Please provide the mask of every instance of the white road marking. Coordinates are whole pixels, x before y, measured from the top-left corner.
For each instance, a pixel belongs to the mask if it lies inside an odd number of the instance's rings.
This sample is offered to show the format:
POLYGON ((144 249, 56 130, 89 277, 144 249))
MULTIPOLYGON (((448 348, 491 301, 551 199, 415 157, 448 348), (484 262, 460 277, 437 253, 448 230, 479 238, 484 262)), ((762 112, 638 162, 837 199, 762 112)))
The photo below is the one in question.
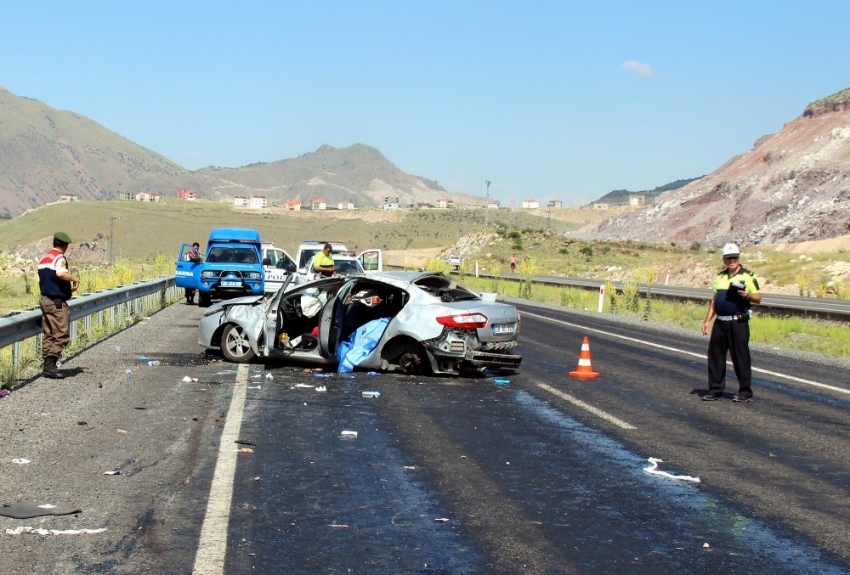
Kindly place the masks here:
POLYGON ((536 383, 537 386, 581 408, 586 410, 607 421, 624 429, 636 429, 636 427, 591 405, 546 384, 540 383, 536 383))
MULTIPOLYGON (((554 319, 525 311, 521 313, 525 316, 529 316, 592 332, 598 333, 647 346, 674 352, 703 359, 707 358, 706 354, 700 354, 658 344, 643 341, 638 339, 609 332, 572 323, 554 319)), ((759 373, 782 378, 799 383, 833 391, 841 393, 850 394, 850 389, 842 388, 775 372, 755 367, 751 367, 753 372, 759 373)), ((727 365, 732 365, 732 361, 727 361, 727 365)))
POLYGON ((233 486, 238 454, 231 448, 239 436, 243 417, 246 387, 248 381, 249 365, 240 363, 237 372, 236 381, 221 437, 218 457, 209 495, 205 518, 203 522, 192 575, 220 575, 224 573, 230 512, 233 490, 233 486))

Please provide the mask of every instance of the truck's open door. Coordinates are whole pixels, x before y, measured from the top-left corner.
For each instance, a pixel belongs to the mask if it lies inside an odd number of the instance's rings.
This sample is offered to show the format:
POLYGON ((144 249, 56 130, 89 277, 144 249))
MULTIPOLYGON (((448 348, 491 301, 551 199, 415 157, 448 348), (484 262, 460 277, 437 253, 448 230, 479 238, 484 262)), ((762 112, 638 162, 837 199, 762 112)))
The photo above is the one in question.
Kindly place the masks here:
POLYGON ((197 289, 200 284, 200 276, 203 266, 203 259, 191 256, 194 252, 193 244, 185 243, 181 247, 177 258, 175 274, 175 283, 177 287, 197 289))

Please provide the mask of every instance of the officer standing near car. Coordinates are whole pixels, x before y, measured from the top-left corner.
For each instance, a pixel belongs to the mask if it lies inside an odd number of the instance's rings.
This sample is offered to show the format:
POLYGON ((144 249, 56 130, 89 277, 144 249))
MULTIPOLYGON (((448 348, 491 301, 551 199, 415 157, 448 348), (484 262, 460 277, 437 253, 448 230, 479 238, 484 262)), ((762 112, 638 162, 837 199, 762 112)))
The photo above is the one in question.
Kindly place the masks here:
POLYGON ((761 300, 758 281, 752 272, 743 268, 740 263, 740 249, 735 243, 727 243, 723 248, 722 252, 725 269, 716 276, 714 288, 715 295, 712 300, 705 320, 702 326, 702 333, 707 336, 712 317, 717 316, 711 331, 708 352, 708 369, 709 393, 701 398, 705 401, 714 401, 721 398, 725 385, 727 351, 731 354, 734 370, 739 382, 739 392, 731 399, 735 402, 751 402, 753 397, 751 386, 751 359, 749 347, 751 304, 758 304, 761 300))
POLYGON ((42 376, 54 379, 61 379, 65 376, 58 370, 57 363, 70 339, 70 310, 68 303, 79 284, 79 278, 71 273, 65 254, 71 241, 70 237, 64 232, 55 232, 53 239, 53 248, 47 252, 39 262, 38 271, 41 297, 39 301, 42 312, 43 342, 42 340, 43 369, 42 376))
POLYGON ((331 254, 332 250, 331 244, 325 244, 322 251, 315 255, 313 262, 313 271, 324 277, 332 277, 335 273, 335 264, 331 254))

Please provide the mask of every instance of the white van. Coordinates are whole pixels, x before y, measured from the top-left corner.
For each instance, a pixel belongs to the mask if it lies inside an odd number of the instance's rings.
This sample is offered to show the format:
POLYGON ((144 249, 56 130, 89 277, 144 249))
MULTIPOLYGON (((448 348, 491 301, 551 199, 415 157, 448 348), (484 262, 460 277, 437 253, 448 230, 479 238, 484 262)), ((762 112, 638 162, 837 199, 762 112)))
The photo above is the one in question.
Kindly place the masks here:
POLYGON ((273 293, 278 291, 285 281, 288 276, 296 271, 296 267, 295 262, 285 250, 274 246, 271 242, 262 242, 263 269, 265 274, 264 293, 273 293))

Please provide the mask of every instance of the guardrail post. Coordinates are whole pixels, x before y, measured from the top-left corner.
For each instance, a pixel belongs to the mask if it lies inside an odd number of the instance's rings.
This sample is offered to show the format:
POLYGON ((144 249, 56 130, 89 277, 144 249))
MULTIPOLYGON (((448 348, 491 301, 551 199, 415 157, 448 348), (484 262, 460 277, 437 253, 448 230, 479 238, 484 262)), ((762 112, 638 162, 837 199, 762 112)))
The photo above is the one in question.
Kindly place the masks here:
POLYGON ((19 369, 20 365, 21 351, 21 342, 19 341, 12 344, 12 358, 15 371, 19 369))
POLYGON ((602 313, 603 309, 604 299, 604 284, 601 284, 599 287, 598 311, 598 313, 602 313))
POLYGON ((71 343, 75 343, 77 339, 77 321, 73 321, 72 323, 71 321, 71 326, 70 332, 71 330, 71 343))
POLYGON ((478 278, 479 276, 479 263, 477 260, 475 263, 475 277, 478 278))

